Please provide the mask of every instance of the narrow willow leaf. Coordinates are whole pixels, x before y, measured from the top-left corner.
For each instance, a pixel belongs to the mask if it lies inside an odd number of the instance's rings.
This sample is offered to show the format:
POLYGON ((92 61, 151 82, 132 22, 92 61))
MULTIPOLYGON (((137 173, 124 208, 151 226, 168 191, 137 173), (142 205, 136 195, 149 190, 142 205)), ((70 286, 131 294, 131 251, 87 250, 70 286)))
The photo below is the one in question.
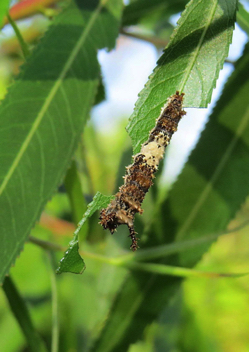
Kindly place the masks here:
POLYGON ((79 240, 78 235, 81 229, 86 222, 88 218, 90 218, 96 211, 106 207, 110 202, 113 196, 106 196, 98 192, 97 192, 92 201, 88 206, 87 210, 84 215, 81 221, 80 221, 76 230, 74 233, 74 239, 70 242, 68 250, 65 253, 64 257, 61 260, 57 272, 59 274, 63 272, 70 272, 80 274, 84 271, 85 267, 84 262, 79 253, 79 240))
POLYGON ((168 97, 172 95, 177 90, 186 93, 184 104, 185 107, 206 107, 211 99, 212 91, 215 87, 219 72, 223 65, 228 53, 229 45, 231 43, 236 11, 236 0, 201 0, 195 1, 191 0, 188 4, 179 21, 168 46, 159 60, 153 73, 150 77, 144 88, 140 93, 133 113, 131 117, 127 130, 131 138, 135 154, 139 151, 140 145, 148 138, 148 133, 155 124, 155 120, 159 115, 161 107, 164 105, 168 97))
POLYGON ((6 277, 3 284, 3 289, 11 309, 26 339, 31 352, 46 352, 47 350, 43 341, 35 329, 32 321, 26 304, 23 298, 20 294, 17 288, 14 283, 10 277, 6 277))
MULTIPOLYGON (((154 246, 171 242, 197 238, 224 231, 230 221, 235 215, 249 193, 249 102, 248 98, 249 84, 249 45, 247 45, 244 54, 235 66, 235 70, 226 85, 223 92, 197 145, 177 181, 170 192, 167 200, 162 204, 161 209, 156 215, 156 219, 163 218, 160 235, 152 229, 149 233, 147 241, 143 243, 143 248, 154 246)), ((94 352, 127 351, 129 345, 140 339, 146 326, 156 319, 173 294, 178 290, 181 282, 181 278, 165 276, 164 280, 155 274, 133 272, 124 284, 114 304, 106 325, 94 348, 94 352)), ((193 267, 209 247, 214 239, 211 238, 209 243, 205 241, 198 247, 181 252, 154 263, 178 266, 193 267)))
POLYGON ((51 197, 62 180, 78 142, 95 96, 99 80, 99 66, 97 60, 97 49, 105 47, 112 48, 115 43, 115 39, 118 34, 118 27, 122 4, 122 0, 89 1, 79 2, 79 6, 73 3, 57 17, 41 42, 28 59, 15 83, 11 86, 8 94, 0 107, 0 208, 1 212, 0 225, 1 229, 0 244, 0 282, 9 269, 22 249, 25 241, 35 223, 38 219, 45 204, 51 197))
POLYGON ((249 36, 249 14, 245 9, 241 3, 239 3, 238 6, 237 18, 237 22, 243 31, 244 30, 249 36))

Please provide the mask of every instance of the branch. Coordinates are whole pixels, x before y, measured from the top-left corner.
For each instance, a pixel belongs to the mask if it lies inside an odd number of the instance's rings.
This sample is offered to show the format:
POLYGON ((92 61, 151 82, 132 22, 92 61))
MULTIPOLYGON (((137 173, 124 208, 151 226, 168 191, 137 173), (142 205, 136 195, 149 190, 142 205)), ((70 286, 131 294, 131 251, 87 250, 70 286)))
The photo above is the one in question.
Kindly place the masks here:
MULTIPOLYGON (((244 228, 249 225, 249 220, 244 221, 244 222, 230 230, 217 234, 203 237, 196 239, 169 244, 157 246, 150 248, 146 249, 142 249, 138 252, 134 253, 129 253, 121 255, 114 257, 108 257, 89 252, 84 251, 80 251, 80 254, 84 257, 97 260, 103 262, 118 266, 123 266, 130 262, 136 262, 146 260, 157 259, 164 258, 170 255, 175 254, 186 251, 186 250, 195 248, 195 247, 208 242, 216 240, 219 236, 223 235, 227 235, 240 230, 244 228)), ((51 242, 42 240, 32 236, 29 236, 29 242, 39 246, 45 250, 60 251, 65 252, 67 248, 51 242)))
POLYGON ((188 268, 172 266, 160 264, 148 263, 143 263, 134 262, 130 263, 127 263, 126 267, 131 268, 129 269, 143 271, 157 274, 162 275, 167 275, 181 277, 192 277, 213 278, 228 278, 228 277, 232 278, 236 278, 248 275, 249 273, 225 273, 207 272, 188 268))
POLYGON ((165 47, 168 45, 168 41, 165 40, 154 36, 148 36, 142 35, 135 33, 128 32, 123 29, 121 29, 119 33, 129 37, 145 41, 150 43, 158 47, 165 47))

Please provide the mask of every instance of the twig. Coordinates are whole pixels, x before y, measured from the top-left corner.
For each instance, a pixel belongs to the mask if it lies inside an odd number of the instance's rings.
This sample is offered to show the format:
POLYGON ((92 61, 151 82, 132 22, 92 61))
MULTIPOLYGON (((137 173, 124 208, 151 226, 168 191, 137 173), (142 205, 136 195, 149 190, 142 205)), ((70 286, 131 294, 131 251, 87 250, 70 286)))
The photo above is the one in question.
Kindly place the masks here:
POLYGON ((127 263, 126 267, 131 268, 129 269, 143 271, 157 274, 162 275, 167 275, 181 277, 192 277, 213 278, 237 278, 245 276, 249 274, 249 273, 224 273, 208 272, 200 270, 196 270, 194 269, 181 267, 165 265, 164 264, 146 263, 130 262, 132 263, 127 263))
POLYGON ((66 249, 66 248, 52 242, 42 240, 32 236, 29 236, 28 241, 46 250, 59 251, 65 251, 66 249))
POLYGON ((234 66, 235 64, 235 62, 231 60, 227 59, 226 58, 225 63, 228 63, 234 66))
MULTIPOLYGON (((135 253, 129 253, 122 255, 114 257, 108 257, 93 253, 85 251, 80 251, 80 254, 85 257, 90 259, 94 259, 103 262, 114 265, 121 266, 129 262, 135 261, 139 261, 163 258, 172 254, 183 252, 189 249, 192 249, 201 244, 216 240, 219 236, 223 235, 227 235, 240 230, 249 225, 249 220, 247 220, 230 230, 227 230, 221 233, 207 236, 196 239, 163 245, 141 250, 135 253)), ((59 251, 65 252, 67 248, 51 242, 42 240, 29 235, 29 241, 34 244, 37 245, 46 250, 59 251)))
POLYGON ((121 29, 120 32, 122 34, 129 37, 141 40, 146 41, 153 44, 154 45, 158 47, 165 47, 168 45, 168 41, 165 40, 154 36, 147 36, 136 33, 134 33, 128 32, 123 29, 121 29))
POLYGON ((52 335, 51 348, 51 352, 58 352, 59 350, 59 329, 58 308, 58 299, 57 288, 56 275, 54 270, 53 269, 53 259, 51 251, 49 253, 48 251, 48 256, 51 268, 50 271, 51 286, 51 290, 52 314, 52 335))

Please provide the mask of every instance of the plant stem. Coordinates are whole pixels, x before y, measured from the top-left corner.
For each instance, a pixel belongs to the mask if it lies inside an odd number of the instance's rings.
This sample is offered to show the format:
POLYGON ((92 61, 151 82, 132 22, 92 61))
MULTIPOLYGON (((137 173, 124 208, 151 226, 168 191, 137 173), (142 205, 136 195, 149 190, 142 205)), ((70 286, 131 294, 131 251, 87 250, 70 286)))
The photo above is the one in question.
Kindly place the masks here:
POLYGON ((52 335, 51 348, 51 352, 58 352, 59 350, 59 329, 58 308, 58 302, 57 285, 55 273, 55 271, 53 268, 53 260, 52 253, 48 251, 48 255, 50 263, 51 268, 50 273, 51 284, 52 308, 52 335))
POLYGON ((113 258, 112 257, 113 264, 120 265, 127 262, 148 260, 164 258, 170 255, 179 253, 196 247, 203 244, 217 240, 221 235, 227 235, 240 230, 249 224, 249 220, 246 220, 241 224, 230 230, 226 230, 225 232, 220 233, 198 238, 196 239, 179 242, 168 244, 161 245, 146 249, 140 250, 135 253, 129 253, 113 258))
POLYGON ((33 236, 29 236, 28 241, 46 250, 59 251, 65 251, 66 249, 66 247, 63 247, 55 243, 47 241, 42 240, 33 236))
POLYGON ((32 352, 43 352, 47 351, 44 344, 42 340, 38 334, 35 329, 32 321, 26 304, 24 300, 18 291, 14 283, 10 277, 6 277, 3 285, 3 289, 12 311, 15 317, 18 322, 21 329, 26 338, 28 344, 32 352))
MULTIPOLYGON (((162 275, 167 275, 181 277, 195 277, 214 278, 231 277, 235 278, 244 276, 249 274, 247 273, 222 273, 199 271, 194 269, 161 264, 149 263, 140 263, 139 260, 157 258, 164 257, 171 254, 186 250, 186 245, 188 242, 188 248, 194 248, 198 244, 204 243, 211 240, 211 236, 209 236, 205 238, 204 237, 202 242, 196 240, 183 242, 181 247, 177 244, 162 246, 164 247, 162 253, 160 252, 160 256, 157 255, 158 247, 155 247, 155 254, 151 249, 140 251, 144 254, 139 256, 132 253, 126 255, 115 257, 108 257, 89 252, 83 251, 80 252, 81 255, 86 258, 95 260, 112 265, 127 268, 127 269, 143 271, 157 274, 162 275)), ((33 240, 32 242, 39 245, 42 241, 40 239, 39 242, 33 240)), ((52 352, 57 352, 57 350, 52 350, 52 352)), ((41 247, 43 248, 46 246, 42 245, 41 247)), ((213 239, 218 237, 216 235, 213 239)))
MULTIPOLYGON (((103 256, 98 254, 85 251, 79 251, 82 256, 100 261, 114 265, 118 265, 122 266, 126 263, 134 261, 139 261, 164 258, 170 255, 179 253, 187 250, 192 249, 198 246, 215 240, 222 235, 227 235, 240 230, 247 226, 249 223, 248 219, 241 224, 230 230, 217 234, 207 236, 191 240, 157 246, 150 248, 146 249, 142 249, 134 253, 128 252, 127 254, 121 255, 114 257, 109 257, 103 256)), ((51 242, 42 240, 29 235, 29 240, 30 242, 39 246, 44 249, 48 250, 57 251, 66 251, 67 248, 51 242)))
POLYGON ((241 277, 249 274, 249 273, 220 273, 200 271, 198 270, 187 268, 172 266, 162 264, 146 263, 130 262, 132 263, 127 263, 126 267, 131 268, 129 269, 143 271, 157 274, 162 275, 167 275, 181 277, 192 277, 213 278, 221 278, 230 277, 232 278, 241 277))
POLYGON ((150 43, 156 46, 161 47, 165 47, 168 45, 168 41, 165 40, 154 36, 147 36, 136 33, 134 33, 128 32, 123 29, 121 29, 120 32, 122 34, 129 37, 145 41, 150 43))
POLYGON ((8 20, 12 27, 15 33, 21 48, 23 55, 25 59, 26 60, 30 53, 29 50, 27 43, 24 40, 15 22, 11 17, 9 13, 7 15, 8 20))

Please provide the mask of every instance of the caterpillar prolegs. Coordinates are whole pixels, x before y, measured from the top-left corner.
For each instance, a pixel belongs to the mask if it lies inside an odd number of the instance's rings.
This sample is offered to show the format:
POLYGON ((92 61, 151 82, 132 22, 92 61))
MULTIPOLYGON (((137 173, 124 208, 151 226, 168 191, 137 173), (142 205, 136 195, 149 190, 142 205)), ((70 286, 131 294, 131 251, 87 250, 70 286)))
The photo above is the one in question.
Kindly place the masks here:
POLYGON ((100 223, 104 229, 109 229, 112 235, 118 226, 124 224, 128 226, 132 243, 130 247, 135 252, 138 247, 136 235, 134 228, 134 217, 136 213, 142 214, 141 206, 146 194, 153 183, 152 181, 157 170, 160 161, 163 157, 165 149, 170 142, 173 133, 177 131, 178 124, 182 117, 186 112, 182 109, 184 92, 180 95, 178 91, 174 95, 170 96, 162 109, 159 117, 157 118, 155 127, 150 131, 148 139, 141 147, 141 151, 137 154, 133 156, 133 163, 126 168, 126 174, 124 178, 124 183, 119 189, 114 198, 106 208, 101 210, 100 215, 100 223))

